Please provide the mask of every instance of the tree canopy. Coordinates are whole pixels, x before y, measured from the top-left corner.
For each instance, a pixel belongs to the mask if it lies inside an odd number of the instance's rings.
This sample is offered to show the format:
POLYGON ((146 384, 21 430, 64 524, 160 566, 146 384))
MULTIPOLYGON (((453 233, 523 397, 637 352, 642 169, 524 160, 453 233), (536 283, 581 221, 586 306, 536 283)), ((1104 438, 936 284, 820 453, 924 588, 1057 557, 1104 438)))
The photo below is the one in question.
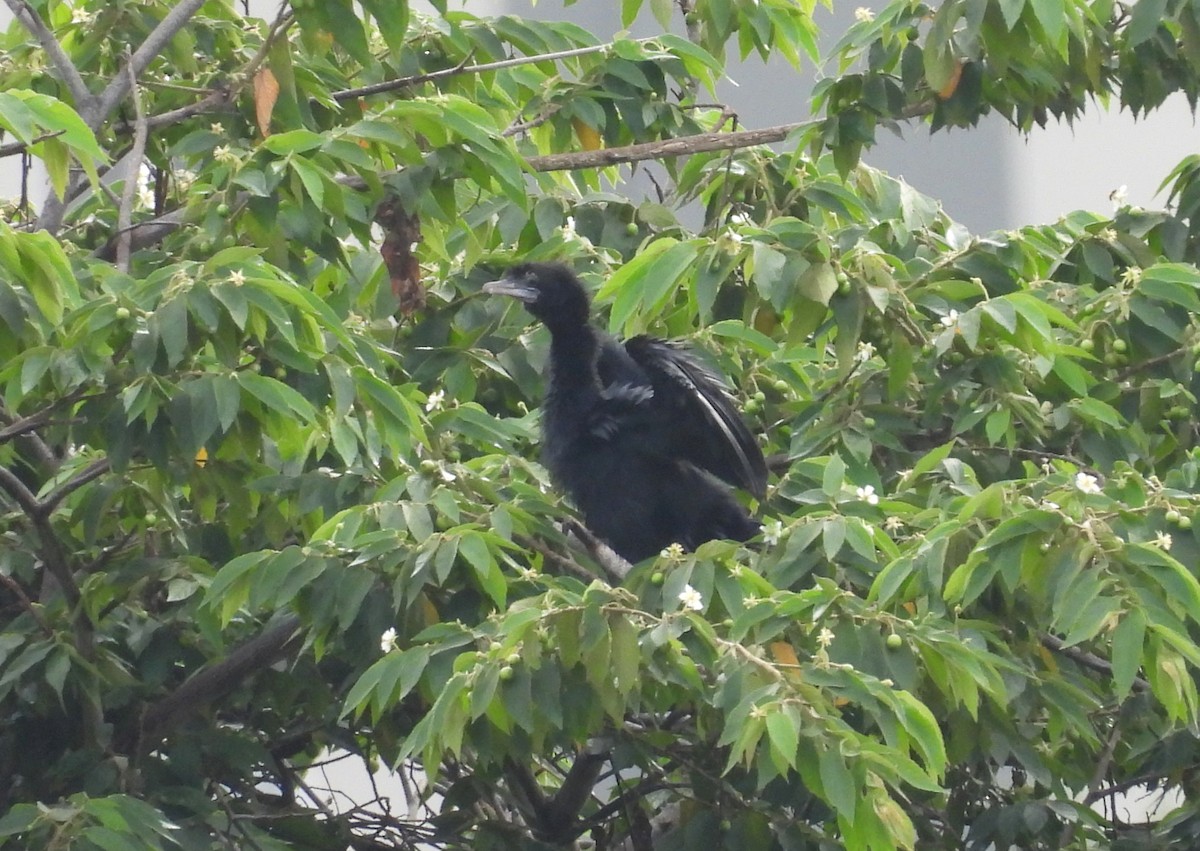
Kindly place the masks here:
POLYGON ((972 235, 916 190, 862 162, 880 128, 967 127, 995 112, 1023 131, 1112 102, 1140 116, 1181 92, 1194 108, 1200 88, 1200 4, 1192 0, 896 0, 821 40, 813 0, 622 0, 621 19, 659 32, 605 41, 573 24, 382 0, 289 0, 267 21, 229 0, 4 0, 16 19, 0 39, 0 154, 39 160, 50 180, 5 203, 0 239, 0 849, 323 849, 447 848, 760 849, 1155 848, 1198 841, 1200 544, 1192 525, 1200 495, 1195 403, 1200 365, 1200 154, 1164 175, 1165 208, 1073 213, 1052 224, 972 235), (666 551, 623 574, 563 530, 571 512, 536 461, 547 332, 479 288, 508 264, 563 260, 581 273, 609 330, 686 338, 737 385, 773 468, 759 539, 666 551), (775 127, 742 129, 714 93, 728 60, 783 56, 798 80, 816 78, 811 110, 775 127), (340 809, 319 801, 307 772, 334 750, 398 772, 409 800, 340 809), (1121 797, 1138 789, 1168 801, 1152 820, 1129 820, 1121 797), (658 197, 641 201, 626 189, 631 173, 651 170, 658 197))

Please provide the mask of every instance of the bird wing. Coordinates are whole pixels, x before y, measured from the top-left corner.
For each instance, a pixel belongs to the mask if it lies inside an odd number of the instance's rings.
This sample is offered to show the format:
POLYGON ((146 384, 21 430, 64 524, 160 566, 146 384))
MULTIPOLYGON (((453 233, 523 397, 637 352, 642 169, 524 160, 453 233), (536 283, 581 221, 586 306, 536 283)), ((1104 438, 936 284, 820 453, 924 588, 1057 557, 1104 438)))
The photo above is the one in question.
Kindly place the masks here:
POLYGON ((670 442, 670 453, 692 463, 731 484, 743 488, 760 498, 765 491, 767 473, 765 461, 756 441, 744 422, 723 379, 683 346, 641 334, 627 341, 624 350, 649 381, 654 396, 646 405, 652 408, 663 426, 655 430, 670 442))

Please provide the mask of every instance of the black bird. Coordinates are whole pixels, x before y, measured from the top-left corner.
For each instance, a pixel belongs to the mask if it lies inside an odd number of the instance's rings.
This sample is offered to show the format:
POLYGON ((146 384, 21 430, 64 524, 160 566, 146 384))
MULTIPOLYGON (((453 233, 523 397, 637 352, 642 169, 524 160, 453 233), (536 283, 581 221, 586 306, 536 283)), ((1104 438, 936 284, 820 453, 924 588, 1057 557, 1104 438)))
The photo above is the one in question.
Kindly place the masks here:
POLYGON ((680 345, 644 335, 621 343, 589 323, 589 295, 572 271, 560 264, 528 263, 511 268, 502 279, 483 285, 484 292, 514 297, 548 327, 551 337, 549 386, 542 412, 543 460, 555 484, 576 504, 590 530, 630 563, 643 560, 675 542, 690 550, 713 538, 747 540, 761 528, 720 480, 763 496, 767 469, 761 452, 738 412, 723 380, 680 345))

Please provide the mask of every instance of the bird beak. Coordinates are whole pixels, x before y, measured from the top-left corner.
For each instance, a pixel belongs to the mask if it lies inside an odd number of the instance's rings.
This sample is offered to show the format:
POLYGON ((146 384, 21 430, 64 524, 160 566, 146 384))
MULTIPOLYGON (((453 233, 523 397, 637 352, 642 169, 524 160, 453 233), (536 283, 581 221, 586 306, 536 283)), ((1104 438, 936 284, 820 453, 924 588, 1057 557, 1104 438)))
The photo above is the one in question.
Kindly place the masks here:
POLYGON ((482 288, 483 292, 494 295, 503 295, 513 297, 527 304, 534 303, 537 299, 538 293, 536 289, 526 284, 506 278, 485 283, 482 288))

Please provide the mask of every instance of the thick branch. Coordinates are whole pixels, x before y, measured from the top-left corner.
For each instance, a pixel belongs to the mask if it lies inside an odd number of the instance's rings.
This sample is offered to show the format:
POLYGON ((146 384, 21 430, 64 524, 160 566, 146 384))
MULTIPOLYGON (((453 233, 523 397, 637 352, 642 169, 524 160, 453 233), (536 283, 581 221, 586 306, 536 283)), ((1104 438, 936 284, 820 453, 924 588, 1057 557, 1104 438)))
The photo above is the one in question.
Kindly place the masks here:
POLYGON ((117 73, 92 108, 82 116, 93 130, 98 128, 130 91, 132 77, 139 77, 150 64, 202 6, 206 0, 183 0, 166 15, 131 56, 129 64, 131 73, 117 73))
POLYGON ((39 514, 40 506, 36 497, 17 476, 6 467, 0 465, 0 489, 7 493, 28 516, 32 518, 39 514))
POLYGON ((599 742, 590 742, 576 757, 554 797, 549 801, 544 814, 544 826, 549 837, 554 841, 573 839, 575 835, 574 827, 580 812, 591 795, 601 771, 608 758, 607 749, 599 742))
POLYGON ((3 0, 23 26, 35 36, 45 51, 69 90, 78 110, 83 110, 92 106, 94 99, 84 82, 78 70, 44 22, 25 0, 3 0))
POLYGON ((285 657, 299 647, 301 635, 300 620, 295 616, 289 616, 274 626, 237 648, 224 660, 198 672, 186 680, 172 693, 149 708, 144 717, 141 736, 144 745, 151 747, 172 727, 190 715, 206 707, 238 686, 245 678, 285 657))

